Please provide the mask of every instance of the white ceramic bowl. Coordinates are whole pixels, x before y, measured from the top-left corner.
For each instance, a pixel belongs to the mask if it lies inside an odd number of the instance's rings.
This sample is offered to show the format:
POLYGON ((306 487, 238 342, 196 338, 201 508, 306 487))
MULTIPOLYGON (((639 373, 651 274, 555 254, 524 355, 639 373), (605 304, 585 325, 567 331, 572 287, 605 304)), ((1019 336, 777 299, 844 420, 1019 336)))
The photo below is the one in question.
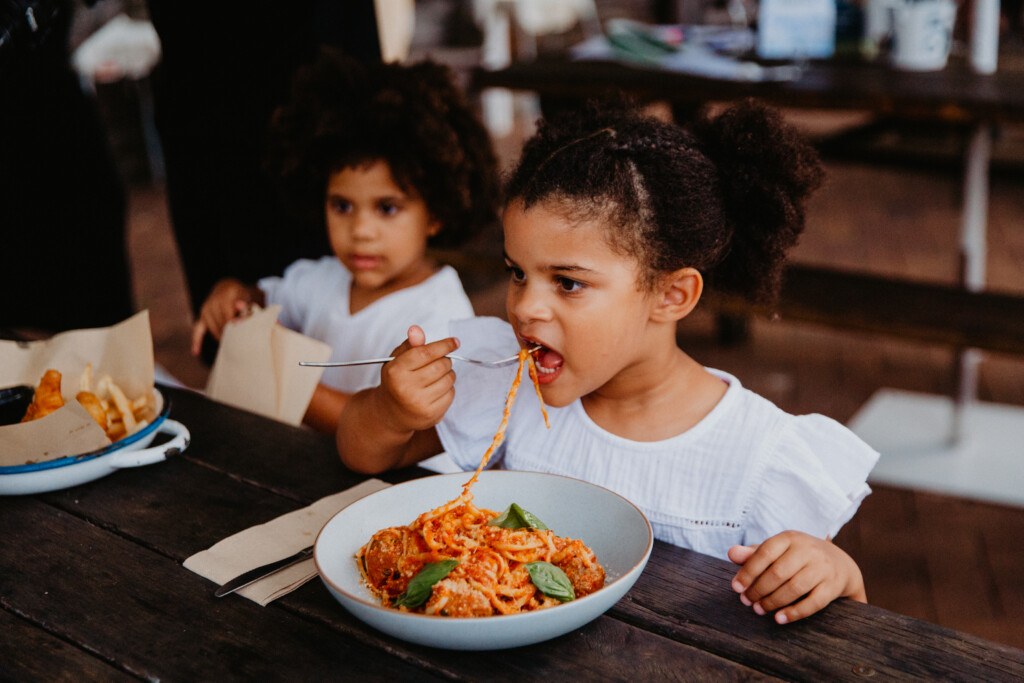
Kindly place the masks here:
POLYGON ((42 462, 16 466, 0 467, 0 495, 23 495, 47 492, 76 486, 108 475, 119 469, 149 465, 163 460, 186 449, 190 440, 189 431, 184 425, 168 418, 170 406, 158 389, 154 389, 157 407, 157 417, 141 430, 104 448, 87 453, 42 462), (159 432, 173 436, 170 440, 156 447, 147 448, 159 432))
POLYGON ((580 539, 593 550, 606 571, 606 585, 596 593, 547 609, 528 613, 477 618, 458 618, 421 615, 385 608, 363 583, 355 558, 357 552, 379 529, 410 524, 421 514, 457 497, 471 472, 432 476, 389 487, 360 499, 340 511, 324 526, 317 539, 314 556, 320 577, 334 597, 353 615, 376 629, 403 640, 439 648, 463 650, 487 650, 517 647, 546 640, 570 632, 598 617, 618 601, 633 585, 649 559, 653 541, 652 528, 642 513, 627 500, 607 489, 575 479, 540 473, 509 471, 484 471, 472 489, 475 506, 500 512, 514 502, 537 516, 559 536, 580 539))

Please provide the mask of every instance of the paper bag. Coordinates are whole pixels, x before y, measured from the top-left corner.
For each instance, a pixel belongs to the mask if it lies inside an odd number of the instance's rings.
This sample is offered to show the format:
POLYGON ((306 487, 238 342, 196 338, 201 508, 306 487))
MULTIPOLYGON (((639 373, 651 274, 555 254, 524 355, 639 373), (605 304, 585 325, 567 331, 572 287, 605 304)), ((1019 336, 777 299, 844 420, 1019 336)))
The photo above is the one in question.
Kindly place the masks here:
POLYGON ((46 461, 89 452, 110 444, 103 430, 75 400, 86 365, 91 363, 93 382, 108 374, 130 399, 152 390, 154 382, 153 346, 148 311, 143 311, 114 326, 63 332, 47 340, 31 342, 0 341, 0 389, 22 385, 36 387, 48 368, 62 373, 62 394, 66 406, 45 417, 31 422, 0 426, 0 467, 46 461))
POLYGON ((298 366, 299 361, 323 362, 330 358, 331 346, 276 324, 281 306, 272 306, 265 309, 258 309, 248 317, 225 325, 218 352, 205 390, 209 398, 290 424, 299 425, 322 374, 322 368, 298 366))

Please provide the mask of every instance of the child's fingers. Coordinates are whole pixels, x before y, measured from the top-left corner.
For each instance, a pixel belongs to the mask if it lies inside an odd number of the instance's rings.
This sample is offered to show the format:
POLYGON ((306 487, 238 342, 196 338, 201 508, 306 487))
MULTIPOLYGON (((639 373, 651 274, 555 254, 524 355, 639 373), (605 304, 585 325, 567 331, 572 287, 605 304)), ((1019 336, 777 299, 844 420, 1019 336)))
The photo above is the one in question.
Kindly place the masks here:
POLYGON ((455 376, 454 372, 449 371, 426 388, 425 393, 429 400, 431 411, 436 414, 443 415, 451 404, 454 398, 454 390, 455 376))
POLYGON ((728 557, 733 563, 741 565, 745 563, 758 547, 757 545, 744 546, 742 545, 737 545, 731 547, 728 551, 728 557))
POLYGON ((780 624, 787 624, 809 616, 821 610, 829 604, 835 598, 824 584, 819 584, 802 600, 775 613, 775 621, 780 624))
POLYGON ((760 615, 775 612, 777 622, 782 624, 801 619, 820 610, 835 598, 846 595, 860 600, 864 599, 859 570, 848 556, 825 539, 816 538, 800 532, 788 531, 774 536, 757 547, 735 546, 729 549, 729 558, 743 565, 733 580, 733 589, 740 593, 740 600, 760 615), (836 555, 849 560, 852 570, 841 562, 837 564, 836 555))
POLYGON ((221 333, 224 323, 220 314, 220 308, 213 302, 208 300, 203 306, 198 320, 193 327, 192 342, 192 353, 197 356, 200 352, 204 336, 208 333, 212 335, 215 339, 220 339, 221 333))
POLYGON ((397 359, 401 356, 414 349, 426 349, 418 352, 421 365, 452 352, 458 348, 459 344, 458 340, 452 337, 447 338, 426 344, 424 334, 418 326, 411 326, 408 332, 408 338, 392 350, 391 355, 397 359))
POLYGON ((416 347, 424 345, 426 340, 424 331, 418 326, 414 325, 409 328, 407 335, 407 339, 410 347, 416 347))
POLYGON ((208 330, 206 324, 201 319, 194 324, 192 333, 191 348, 192 355, 197 356, 201 353, 202 341, 208 330))
POLYGON ((430 361, 413 370, 415 379, 412 385, 420 387, 429 396, 441 395, 453 389, 455 378, 451 360, 442 355, 434 361, 430 361))
POLYGON ((768 539, 761 544, 745 559, 742 567, 735 576, 732 583, 733 588, 738 592, 748 591, 754 582, 759 579, 777 559, 783 555, 788 548, 789 544, 784 534, 779 534, 768 539))
POLYGON ((451 361, 444 357, 458 348, 458 341, 453 338, 447 338, 430 343, 413 347, 407 347, 405 351, 400 352, 401 358, 396 355, 396 361, 404 361, 400 364, 407 369, 420 370, 443 358, 446 362, 443 367, 444 371, 449 370, 451 361))
POLYGON ((446 339, 421 346, 411 347, 402 346, 394 351, 395 360, 385 364, 382 368, 382 383, 402 388, 406 392, 418 392, 452 374, 450 381, 454 381, 452 370, 452 361, 446 356, 455 345, 453 339, 446 339))
POLYGON ((757 596, 758 581, 746 594, 756 607, 760 607, 759 613, 772 612, 790 605, 796 602, 816 588, 824 584, 824 572, 814 565, 805 565, 792 574, 776 588, 769 593, 757 596))
POLYGON ((233 309, 231 303, 217 302, 210 302, 202 308, 200 315, 200 319, 204 324, 208 332, 215 338, 219 340, 225 326, 233 317, 233 309))
MULTIPOLYGON (((443 370, 440 375, 436 375, 434 366, 411 373, 398 373, 393 380, 390 376, 381 386, 390 386, 388 390, 394 401, 393 406, 396 411, 396 419, 405 429, 422 430, 434 426, 444 415, 454 398, 454 373, 450 368, 450 360, 444 359, 444 363, 434 363, 443 370)), ((386 366, 385 370, 390 371, 386 366)))
MULTIPOLYGON (((807 568, 806 559, 792 553, 787 553, 778 558, 761 573, 755 579, 744 592, 747 599, 754 603, 763 603, 770 596, 781 590, 786 595, 785 586, 796 576, 807 568)), ((800 597, 804 593, 797 593, 790 596, 789 602, 782 602, 778 600, 773 604, 777 607, 784 605, 800 597)), ((769 606, 764 606, 766 610, 770 611, 769 606)), ((809 590, 811 586, 807 586, 805 592, 809 590)))

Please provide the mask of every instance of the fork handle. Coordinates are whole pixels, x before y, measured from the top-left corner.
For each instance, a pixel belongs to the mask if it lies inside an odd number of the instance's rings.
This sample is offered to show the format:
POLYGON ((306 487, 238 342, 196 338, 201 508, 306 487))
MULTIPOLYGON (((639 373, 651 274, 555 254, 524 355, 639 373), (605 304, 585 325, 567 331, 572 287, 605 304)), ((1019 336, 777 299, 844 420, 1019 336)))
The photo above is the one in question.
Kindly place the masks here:
POLYGON ((299 366, 320 367, 339 367, 378 364, 382 364, 394 360, 394 357, 387 357, 385 358, 369 359, 339 362, 340 361, 324 362, 312 362, 300 361, 299 366))

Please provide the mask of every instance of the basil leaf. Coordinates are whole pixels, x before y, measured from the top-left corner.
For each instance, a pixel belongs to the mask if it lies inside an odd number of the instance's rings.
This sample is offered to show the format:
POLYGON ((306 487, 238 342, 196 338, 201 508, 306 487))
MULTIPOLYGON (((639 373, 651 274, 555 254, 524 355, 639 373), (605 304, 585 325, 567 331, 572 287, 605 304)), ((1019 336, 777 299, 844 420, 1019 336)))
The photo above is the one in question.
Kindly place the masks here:
POLYGON ((433 586, 439 581, 443 579, 459 564, 458 560, 451 559, 432 563, 426 564, 409 583, 407 589, 394 601, 393 606, 415 608, 425 603, 430 596, 433 586))
POLYGON ((522 518, 527 524, 528 527, 541 530, 547 530, 548 528, 541 520, 531 513, 516 504, 512 504, 512 507, 518 511, 522 518))
POLYGON ((526 564, 527 570, 534 585, 544 594, 564 602, 572 600, 576 597, 571 582, 563 570, 552 564, 544 561, 537 561, 526 564))
POLYGON ((530 512, 525 510, 515 503, 513 503, 497 517, 488 522, 489 525, 504 528, 514 529, 525 528, 531 528, 543 530, 549 529, 542 521, 530 512))

